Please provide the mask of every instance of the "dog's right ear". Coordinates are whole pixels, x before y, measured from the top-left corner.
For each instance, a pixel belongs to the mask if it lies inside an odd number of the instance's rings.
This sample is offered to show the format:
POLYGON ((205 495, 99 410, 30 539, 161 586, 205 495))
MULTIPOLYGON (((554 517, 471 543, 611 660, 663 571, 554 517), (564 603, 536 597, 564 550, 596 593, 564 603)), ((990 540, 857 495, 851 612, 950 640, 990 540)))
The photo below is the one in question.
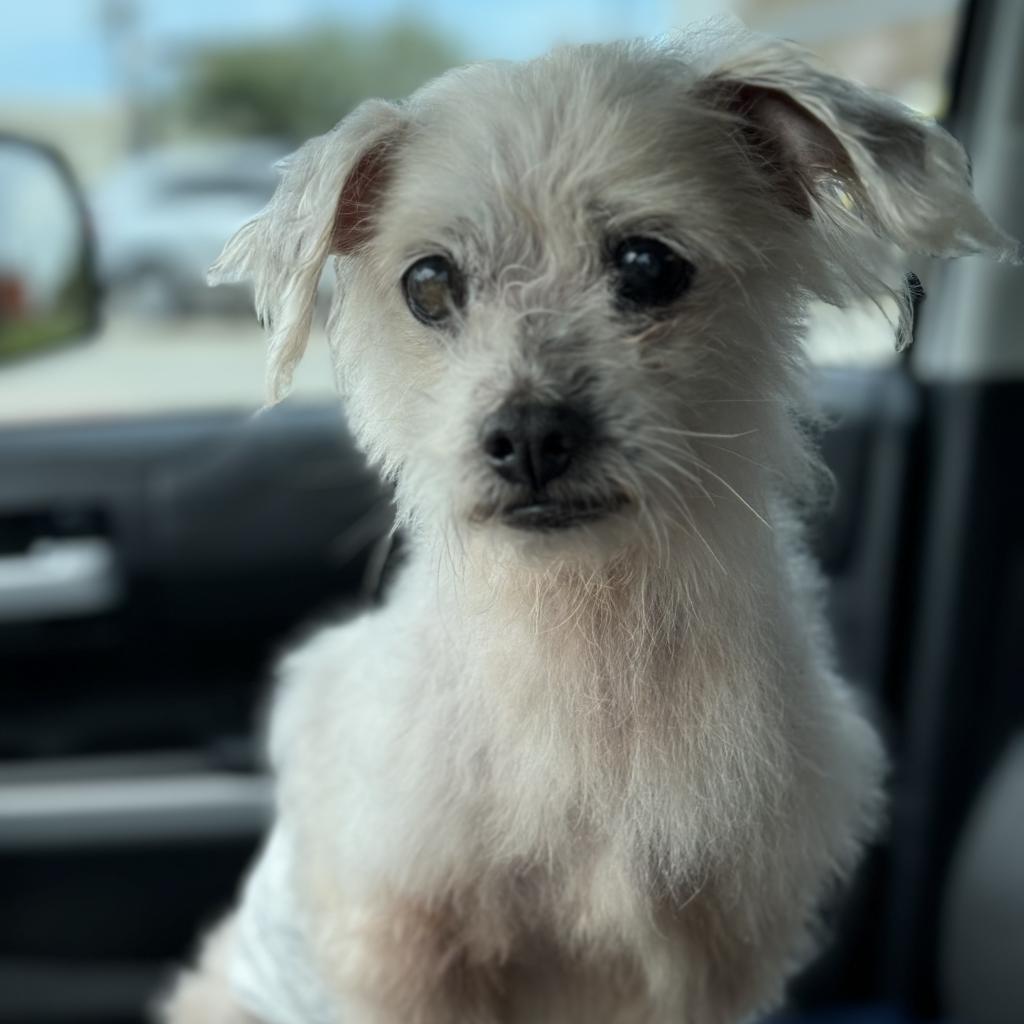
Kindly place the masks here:
POLYGON ((210 284, 252 279, 257 317, 270 334, 267 375, 268 400, 273 403, 287 395, 295 368, 304 351, 311 326, 319 281, 328 255, 355 253, 370 237, 376 203, 386 183, 390 157, 402 137, 406 117, 398 106, 377 99, 364 102, 329 132, 311 140, 279 165, 282 177, 268 206, 231 238, 207 275, 210 284))
POLYGON ((723 60, 699 86, 702 99, 737 119, 735 138, 743 142, 753 165, 759 168, 784 204, 801 215, 844 233, 859 225, 905 252, 947 258, 976 254, 1011 263, 1021 263, 1021 246, 996 226, 982 210, 972 192, 968 160, 961 145, 939 125, 884 94, 822 71, 811 54, 792 43, 753 39, 723 60))
POLYGON ((977 254, 1008 263, 1024 264, 1024 248, 990 220, 973 195, 968 159, 960 144, 940 126, 886 95, 824 72, 812 55, 797 45, 744 34, 726 52, 709 53, 710 72, 698 82, 698 100, 730 118, 730 139, 737 144, 777 201, 812 225, 820 245, 819 256, 837 271, 817 296, 840 306, 862 298, 877 303, 887 295, 894 302, 897 349, 910 342, 915 285, 901 285, 907 253, 946 258, 977 254))

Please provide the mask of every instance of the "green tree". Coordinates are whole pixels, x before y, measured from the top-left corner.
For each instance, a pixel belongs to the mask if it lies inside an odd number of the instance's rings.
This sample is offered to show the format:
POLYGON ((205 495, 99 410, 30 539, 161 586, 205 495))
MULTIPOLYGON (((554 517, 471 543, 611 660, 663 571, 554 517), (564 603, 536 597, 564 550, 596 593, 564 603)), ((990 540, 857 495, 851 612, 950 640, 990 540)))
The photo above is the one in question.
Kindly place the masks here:
POLYGON ((274 136, 297 141, 327 130, 365 97, 400 98, 460 60, 456 48, 434 32, 414 22, 399 22, 374 31, 344 29, 338 25, 322 26, 293 37, 200 49, 186 59, 179 102, 180 118, 189 128, 240 135, 274 136))

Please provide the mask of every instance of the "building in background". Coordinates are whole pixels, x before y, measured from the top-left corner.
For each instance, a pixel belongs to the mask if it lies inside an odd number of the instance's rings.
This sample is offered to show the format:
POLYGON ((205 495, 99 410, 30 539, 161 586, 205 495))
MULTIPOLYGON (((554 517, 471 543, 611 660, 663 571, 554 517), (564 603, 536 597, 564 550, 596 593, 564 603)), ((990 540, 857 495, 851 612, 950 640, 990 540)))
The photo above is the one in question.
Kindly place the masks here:
POLYGON ((894 95, 904 102, 929 115, 941 116, 949 102, 946 74, 955 46, 962 12, 957 0, 778 0, 737 0, 734 11, 752 28, 800 42, 816 51, 836 71, 894 95))

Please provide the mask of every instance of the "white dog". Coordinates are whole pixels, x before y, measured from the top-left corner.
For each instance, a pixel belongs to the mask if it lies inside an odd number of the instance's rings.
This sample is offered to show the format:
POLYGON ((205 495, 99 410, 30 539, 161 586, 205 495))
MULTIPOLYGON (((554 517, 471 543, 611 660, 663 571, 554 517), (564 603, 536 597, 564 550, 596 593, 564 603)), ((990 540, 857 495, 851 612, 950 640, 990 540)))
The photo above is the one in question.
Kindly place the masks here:
POLYGON ((393 483, 412 554, 385 608, 321 632, 284 662, 268 743, 277 778, 277 822, 236 910, 208 941, 198 969, 182 978, 163 1011, 173 1024, 400 1024, 585 1022, 727 1024, 777 1003, 786 977, 813 951, 816 908, 879 825, 883 756, 878 738, 833 670, 817 572, 806 555, 800 522, 824 478, 807 436, 801 333, 808 303, 903 297, 887 287, 895 250, 1015 259, 1016 247, 974 204, 963 150, 945 132, 884 97, 824 74, 798 49, 736 33, 729 39, 566 48, 526 64, 488 63, 449 73, 399 105, 370 100, 290 159, 273 202, 226 246, 214 276, 254 279, 259 314, 271 332, 271 394, 281 396, 306 342, 322 267, 335 256, 340 291, 328 327, 350 424, 367 455, 393 483))

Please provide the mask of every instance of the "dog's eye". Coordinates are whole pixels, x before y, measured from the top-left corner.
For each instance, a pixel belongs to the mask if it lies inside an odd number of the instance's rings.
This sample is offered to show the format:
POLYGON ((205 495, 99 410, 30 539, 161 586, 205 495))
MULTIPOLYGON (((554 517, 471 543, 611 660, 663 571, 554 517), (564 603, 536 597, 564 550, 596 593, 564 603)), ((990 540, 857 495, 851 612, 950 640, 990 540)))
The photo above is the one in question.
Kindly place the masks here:
POLYGON ((613 252, 613 261, 616 272, 616 291, 620 302, 627 307, 662 307, 670 304, 685 292, 690 285, 695 273, 694 266, 667 245, 655 239, 642 237, 629 237, 618 243, 613 252))
POLYGON ((422 258, 411 265, 402 277, 402 285, 408 307, 415 317, 423 323, 433 326, 441 324, 463 305, 465 296, 464 278, 458 269, 446 256, 433 255, 422 258))

